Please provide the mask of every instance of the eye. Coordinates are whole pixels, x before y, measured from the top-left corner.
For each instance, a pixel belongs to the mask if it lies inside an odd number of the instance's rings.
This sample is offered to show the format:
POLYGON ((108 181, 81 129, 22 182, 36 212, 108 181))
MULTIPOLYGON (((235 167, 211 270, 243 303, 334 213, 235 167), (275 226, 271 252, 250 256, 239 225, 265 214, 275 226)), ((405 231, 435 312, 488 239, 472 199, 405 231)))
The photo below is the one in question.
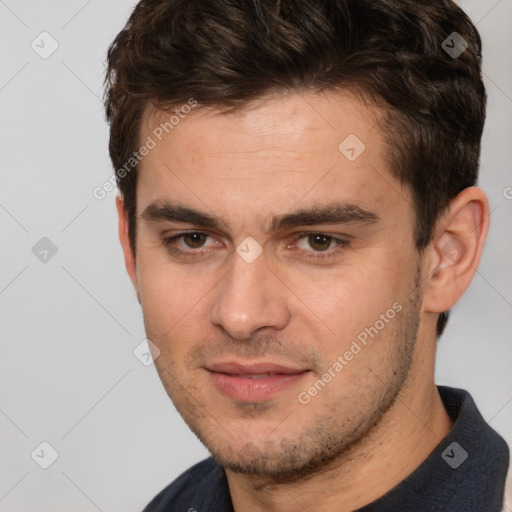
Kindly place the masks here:
MULTIPOLYGON (((163 243, 170 254, 185 260, 189 260, 198 257, 204 258, 212 255, 215 250, 223 247, 222 243, 217 241, 206 233, 195 231, 182 232, 163 239, 163 243), (213 242, 208 243, 209 239, 213 242)), ((308 232, 306 233, 298 233, 295 237, 291 247, 297 249, 296 257, 303 259, 315 259, 317 260, 330 258, 335 256, 350 244, 348 241, 323 233, 317 233, 308 232)))
POLYGON ((181 237, 186 246, 192 249, 197 249, 202 247, 209 236, 204 233, 199 233, 193 232, 191 233, 187 233, 182 235, 181 237))
POLYGON ((329 249, 334 240, 333 237, 319 233, 314 233, 303 237, 309 246, 316 251, 325 251, 329 249))
POLYGON ((203 255, 208 252, 210 248, 214 247, 218 242, 214 242, 213 244, 206 245, 208 239, 214 239, 207 234, 208 233, 191 231, 192 232, 182 232, 172 236, 163 239, 163 243, 166 248, 171 254, 185 259, 189 259, 203 255))
POLYGON ((343 250, 350 243, 346 240, 340 239, 333 236, 322 233, 300 233, 297 238, 295 244, 299 251, 299 257, 306 258, 328 258, 336 255, 343 250))

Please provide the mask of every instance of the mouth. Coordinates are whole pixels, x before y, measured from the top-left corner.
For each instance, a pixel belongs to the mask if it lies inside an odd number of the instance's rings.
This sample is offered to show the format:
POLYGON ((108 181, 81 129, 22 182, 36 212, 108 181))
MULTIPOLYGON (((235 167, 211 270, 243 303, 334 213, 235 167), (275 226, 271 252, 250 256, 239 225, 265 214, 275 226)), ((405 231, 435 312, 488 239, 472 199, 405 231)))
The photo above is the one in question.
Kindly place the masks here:
POLYGON ((260 402, 268 400, 298 384, 310 373, 309 369, 268 362, 260 362, 245 364, 237 362, 220 362, 211 364, 206 368, 214 385, 220 393, 236 401, 251 402, 260 402))

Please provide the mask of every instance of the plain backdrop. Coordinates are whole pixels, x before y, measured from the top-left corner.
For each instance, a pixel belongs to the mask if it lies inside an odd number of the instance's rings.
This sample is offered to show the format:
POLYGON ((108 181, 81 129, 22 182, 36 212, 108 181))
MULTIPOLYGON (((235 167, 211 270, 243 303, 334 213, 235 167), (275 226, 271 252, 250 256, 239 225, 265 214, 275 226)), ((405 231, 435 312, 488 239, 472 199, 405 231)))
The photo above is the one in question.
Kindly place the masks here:
MULTIPOLYGON (((139 511, 163 487, 207 453, 180 418, 164 391, 153 365, 145 366, 133 353, 145 338, 139 306, 126 273, 117 236, 113 191, 103 200, 94 199, 92 189, 108 180, 112 173, 107 151, 108 131, 101 102, 106 48, 124 24, 135 3, 128 0, 60 0, 0 0, 0 184, 0 372, 0 510, 7 512, 40 512, 139 511)), ((481 265, 471 286, 453 312, 446 332, 439 343, 436 382, 470 390, 486 420, 512 444, 512 171, 512 1, 469 0, 460 3, 479 28, 484 44, 484 73, 489 99, 483 146, 480 184, 488 195, 491 207, 491 228, 481 265)))

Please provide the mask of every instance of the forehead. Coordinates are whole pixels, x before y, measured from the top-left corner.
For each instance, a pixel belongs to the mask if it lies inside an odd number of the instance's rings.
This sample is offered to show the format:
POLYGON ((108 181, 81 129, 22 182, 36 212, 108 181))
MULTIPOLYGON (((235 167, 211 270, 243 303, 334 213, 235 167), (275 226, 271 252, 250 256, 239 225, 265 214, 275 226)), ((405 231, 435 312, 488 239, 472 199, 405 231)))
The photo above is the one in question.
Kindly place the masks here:
POLYGON ((391 205, 405 195, 400 183, 391 175, 386 157, 387 149, 381 128, 382 111, 376 106, 349 92, 332 92, 323 94, 307 93, 280 94, 262 98, 236 111, 225 113, 213 108, 185 109, 178 105, 171 111, 147 110, 141 124, 140 144, 152 139, 154 146, 139 164, 138 195, 139 212, 151 202, 171 198, 180 202, 216 211, 229 217, 235 207, 245 218, 251 213, 260 217, 271 210, 276 214, 291 209, 299 203, 304 206, 334 199, 353 202, 371 201, 391 205))
POLYGON ((223 142, 222 146, 236 140, 243 143, 243 147, 282 151, 290 150, 294 152, 325 151, 328 145, 333 149, 332 143, 338 141, 350 133, 357 134, 362 140, 371 134, 373 146, 380 144, 380 133, 372 129, 384 115, 383 109, 362 95, 353 93, 347 90, 319 93, 307 92, 277 93, 258 98, 232 111, 197 104, 193 98, 166 111, 150 106, 144 112, 140 126, 141 139, 146 135, 153 132, 158 141, 163 137, 169 143, 183 144, 200 144, 201 152, 217 153, 219 142, 223 142), (190 107, 190 103, 195 103, 197 107, 190 107), (198 140, 201 135, 209 137, 198 140), (167 137, 172 133, 175 137, 167 137))

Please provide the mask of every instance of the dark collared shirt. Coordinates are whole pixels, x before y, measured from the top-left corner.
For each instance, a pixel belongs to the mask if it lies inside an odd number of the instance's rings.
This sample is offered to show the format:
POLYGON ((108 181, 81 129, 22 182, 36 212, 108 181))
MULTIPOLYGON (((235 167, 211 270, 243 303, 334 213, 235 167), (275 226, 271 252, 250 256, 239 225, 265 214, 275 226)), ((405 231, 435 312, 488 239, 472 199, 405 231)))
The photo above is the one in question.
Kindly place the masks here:
MULTIPOLYGON (((463 390, 437 386, 446 409, 455 422, 451 431, 418 468, 397 486, 377 500, 362 508, 357 512, 501 512, 505 482, 509 461, 509 450, 505 441, 485 422, 469 393, 463 390)), ((143 512, 234 512, 225 472, 211 457, 190 468, 156 496, 143 512)))

